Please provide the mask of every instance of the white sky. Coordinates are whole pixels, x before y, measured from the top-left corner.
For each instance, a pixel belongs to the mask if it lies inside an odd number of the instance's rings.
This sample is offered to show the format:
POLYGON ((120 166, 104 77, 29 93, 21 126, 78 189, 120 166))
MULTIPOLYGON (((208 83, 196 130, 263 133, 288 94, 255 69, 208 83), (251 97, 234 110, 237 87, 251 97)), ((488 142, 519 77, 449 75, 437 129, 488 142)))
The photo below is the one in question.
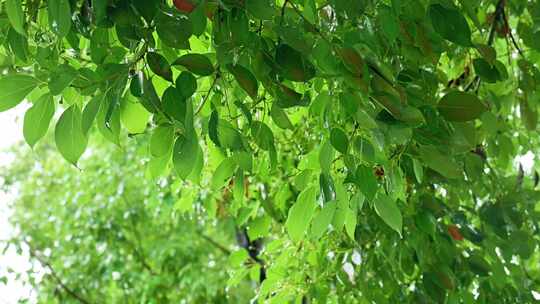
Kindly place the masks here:
MULTIPOLYGON (((22 122, 24 113, 28 105, 22 104, 16 108, 5 112, 0 112, 0 167, 13 161, 13 156, 6 152, 6 148, 23 139, 22 132, 22 122)), ((25 286, 21 280, 15 280, 14 275, 8 275, 8 285, 0 284, 0 304, 6 303, 13 304, 17 303, 19 299, 24 298, 32 297, 32 290, 29 286, 25 286)), ((0 253, 0 277, 8 274, 5 268, 10 267, 16 271, 22 273, 31 266, 27 255, 19 255, 11 248, 4 254, 0 253)), ((15 193, 7 193, 0 191, 0 240, 5 240, 12 234, 13 229, 8 220, 9 216, 11 212, 9 208, 8 203, 13 200, 15 193)))

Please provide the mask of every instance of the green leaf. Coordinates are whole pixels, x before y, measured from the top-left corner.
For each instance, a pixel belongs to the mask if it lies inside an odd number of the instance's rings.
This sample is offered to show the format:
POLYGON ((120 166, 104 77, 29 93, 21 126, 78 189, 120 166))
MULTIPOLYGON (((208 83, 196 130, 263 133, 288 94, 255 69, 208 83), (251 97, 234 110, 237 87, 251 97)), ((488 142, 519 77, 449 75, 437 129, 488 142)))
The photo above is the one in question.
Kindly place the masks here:
POLYGON ((186 101, 180 93, 179 90, 171 86, 165 90, 162 96, 162 100, 163 108, 164 112, 174 119, 183 124, 185 123, 187 107, 186 101))
POLYGON ((295 204, 289 209, 289 213, 286 221, 285 226, 290 237, 294 242, 298 242, 302 240, 309 226, 315 210, 317 203, 316 201, 318 193, 317 187, 311 186, 302 191, 298 196, 295 204))
POLYGON ((489 263, 478 253, 474 253, 466 259, 472 272, 480 276, 489 276, 490 270, 491 272, 491 267, 489 263))
POLYGON ((5 5, 6 12, 9 20, 14 29, 20 34, 25 36, 26 32, 24 28, 24 22, 25 24, 22 0, 6 0, 5 5))
POLYGON ((370 164, 375 162, 375 151, 373 145, 367 140, 357 135, 353 140, 354 150, 355 151, 359 154, 360 160, 361 160, 366 163, 370 164))
POLYGON ((474 95, 469 93, 458 91, 452 91, 444 96, 438 103, 438 107, 439 113, 449 121, 463 122, 473 120, 480 117, 480 115, 486 111, 487 107, 474 95))
POLYGON ((172 149, 174 141, 174 128, 170 125, 162 125, 157 127, 154 131, 150 140, 150 151, 153 157, 160 157, 165 155, 169 153, 170 149, 172 149))
POLYGON ((331 171, 331 167, 334 159, 334 151, 332 148, 331 144, 327 141, 321 145, 319 155, 319 164, 322 172, 324 173, 328 173, 331 171))
POLYGON ((467 14, 471 19, 475 25, 479 30, 482 30, 482 25, 475 11, 474 4, 478 1, 463 0, 459 0, 460 3, 467 14))
POLYGON ((57 95, 61 94, 64 89, 69 86, 78 75, 78 71, 74 68, 67 64, 63 64, 58 67, 51 73, 51 77, 48 84, 49 88, 52 95, 57 95))
POLYGON ((262 217, 258 217, 250 222, 247 228, 248 235, 250 239, 254 240, 259 238, 266 237, 268 234, 272 221, 271 217, 267 216, 260 216, 262 217))
POLYGON ((120 119, 123 126, 127 129, 130 134, 137 134, 142 133, 145 131, 151 114, 138 102, 130 98, 128 94, 122 99, 120 107, 120 119))
POLYGON ((434 147, 430 146, 422 146, 419 151, 421 158, 427 166, 438 172, 447 178, 451 178, 455 179, 462 178, 463 174, 459 167, 452 158, 448 155, 444 154, 439 151, 434 147))
POLYGON ((14 29, 10 28, 8 32, 7 39, 11 51, 15 56, 17 58, 26 63, 30 54, 29 51, 28 38, 25 36, 18 33, 14 29))
POLYGON ((66 36, 69 32, 71 27, 71 11, 70 4, 69 0, 48 0, 48 13, 49 25, 51 29, 55 34, 61 38, 66 36))
POLYGON ((313 65, 298 51, 286 44, 280 44, 276 50, 276 62, 280 71, 280 74, 286 79, 299 82, 304 82, 309 80, 315 76, 315 69, 313 65))
POLYGON ((537 106, 535 105, 530 105, 528 99, 524 98, 520 100, 520 116, 524 125, 528 131, 535 131, 538 123, 538 115, 537 106))
POLYGON ((368 200, 372 200, 377 192, 378 188, 378 183, 372 169, 363 165, 359 165, 355 173, 355 182, 357 186, 358 186, 360 190, 368 200))
POLYGON ((192 23, 192 27, 193 33, 194 35, 198 36, 202 35, 205 31, 207 23, 207 17, 205 13, 205 9, 206 5, 203 4, 205 3, 200 3, 190 14, 190 19, 192 23))
POLYGON ((155 180, 157 179, 165 173, 168 167, 168 165, 171 159, 171 155, 165 155, 165 156, 158 158, 151 158, 148 163, 147 166, 147 171, 152 179, 155 180))
POLYGON ((155 52, 148 52, 146 55, 146 59, 150 68, 155 74, 160 76, 167 80, 172 82, 173 78, 173 74, 170 66, 166 59, 161 55, 155 52))
POLYGON ((420 161, 414 158, 412 159, 413 165, 413 170, 415 174, 416 180, 419 182, 417 183, 422 183, 423 179, 423 169, 422 165, 420 161))
POLYGON ((415 219, 415 223, 419 230, 433 237, 435 236, 436 229, 436 225, 437 223, 435 218, 430 211, 422 210, 416 215, 415 219))
POLYGON ((362 208, 364 204, 365 200, 365 196, 360 192, 356 192, 351 198, 350 202, 350 206, 352 210, 360 211, 362 208))
POLYGON ((402 216, 400 211, 395 201, 389 196, 385 194, 379 193, 374 200, 374 207, 376 212, 383 221, 394 230, 401 236, 402 226, 402 216))
POLYGON ((156 26, 156 31, 160 39, 166 46, 177 49, 189 49, 189 44, 188 39, 192 36, 193 28, 191 21, 187 16, 169 11, 161 10, 158 14, 155 20, 156 26))
POLYGON ((279 107, 275 104, 273 104, 271 108, 270 114, 273 121, 279 128, 286 129, 293 129, 294 127, 291 122, 285 111, 279 107))
POLYGON ((334 128, 331 130, 330 137, 330 141, 332 145, 335 149, 343 154, 347 154, 349 142, 348 143, 348 138, 344 131, 342 129, 338 128, 334 128))
POLYGON ((82 116, 80 110, 76 105, 73 105, 64 111, 57 122, 55 129, 55 140, 57 148, 63 157, 69 162, 76 166, 77 162, 86 149, 88 139, 85 133, 83 133, 82 126, 82 116))
POLYGON ((115 104, 121 102, 115 98, 118 98, 110 91, 105 97, 100 105, 100 107, 96 117, 96 124, 98 128, 99 133, 106 139, 116 145, 120 145, 120 114, 119 107, 115 104))
POLYGON ((207 56, 201 54, 191 53, 182 56, 175 61, 174 61, 172 65, 179 65, 183 66, 191 72, 198 75, 202 76, 206 76, 210 75, 214 72, 214 68, 211 62, 207 56))
MULTIPOLYGON (((147 22, 148 23, 150 24, 156 15, 159 9, 159 1, 151 0, 135 0, 131 1, 132 4, 147 22)), ((106 4, 105 5, 109 2, 105 0, 100 0, 96 2, 103 2, 106 4)))
POLYGON ((45 94, 38 99, 31 108, 27 110, 24 117, 23 134, 26 141, 31 147, 34 147, 38 140, 42 138, 46 133, 49 127, 50 123, 55 111, 55 106, 53 98, 50 94, 45 94))
POLYGON ((232 124, 227 121, 219 118, 216 122, 216 126, 211 128, 216 128, 217 132, 217 141, 215 136, 211 138, 217 146, 233 150, 238 150, 242 149, 243 145, 242 140, 242 136, 232 125, 232 124))
POLYGON ((141 103, 149 112, 154 113, 159 112, 162 106, 159 97, 151 80, 152 79, 145 79, 143 82, 143 94, 141 98, 140 99, 141 103))
POLYGON ((363 75, 365 66, 365 63, 363 59, 354 48, 349 47, 345 47, 340 49, 338 53, 346 69, 353 74, 357 76, 363 75))
POLYGON ((211 189, 219 189, 223 187, 232 176, 237 168, 237 162, 232 158, 225 158, 220 164, 215 171, 212 177, 211 184, 211 189))
POLYGON ((319 182, 322 195, 323 202, 328 202, 336 199, 336 191, 333 179, 331 175, 327 173, 321 173, 319 177, 319 182))
POLYGON ((16 74, 12 74, 0 78, 0 112, 5 111, 14 107, 18 105, 39 83, 37 79, 33 77, 28 75, 16 74))
POLYGON ((348 208, 345 212, 345 230, 349 236, 352 240, 355 240, 355 235, 357 220, 357 215, 356 211, 348 208))
POLYGON ((88 134, 88 132, 93 124, 98 112, 100 108, 101 103, 103 100, 103 95, 98 95, 93 98, 88 103, 84 109, 82 115, 82 130, 84 134, 88 134))
POLYGON ((284 85, 280 84, 275 91, 276 99, 275 101, 277 106, 281 108, 288 108, 298 106, 306 106, 310 103, 306 103, 302 95, 290 88, 284 85))
POLYGON ((465 18, 458 10, 453 7, 446 7, 440 4, 433 4, 429 6, 428 11, 434 30, 443 38, 462 46, 470 47, 472 46, 471 37, 471 31, 465 18))
POLYGON ((337 205, 335 201, 330 201, 324 205, 322 209, 313 219, 311 225, 310 234, 311 238, 316 240, 320 238, 329 227, 331 223, 335 213, 337 205))
POLYGON ((144 75, 142 71, 137 71, 131 80, 130 85, 130 93, 135 97, 142 97, 144 93, 144 82, 146 81, 144 75))
POLYGON ((494 64, 497 55, 495 49, 491 46, 484 44, 479 44, 475 46, 479 52, 483 57, 489 64, 494 64))
POLYGON ((481 58, 477 58, 473 60, 473 64, 475 71, 480 77, 480 79, 488 83, 494 83, 502 79, 497 68, 486 61, 485 59, 481 58))
POLYGON ((192 172, 196 166, 198 158, 201 157, 199 154, 200 149, 197 137, 194 132, 187 137, 181 134, 177 139, 174 145, 173 158, 173 162, 174 168, 176 172, 182 179, 186 179, 192 172))
POLYGON ((251 134, 254 141, 261 149, 266 150, 270 150, 274 148, 274 137, 273 133, 269 127, 263 122, 253 121, 251 127, 251 134))
POLYGON ((398 36, 400 32, 400 25, 398 20, 391 8, 387 6, 382 6, 379 10, 379 22, 383 33, 389 42, 394 42, 398 36))
POLYGON ((237 65, 228 64, 227 67, 230 72, 231 72, 242 89, 254 100, 256 100, 258 93, 258 85, 257 81, 255 77, 249 70, 242 66, 237 64, 237 65))
POLYGON ((275 10, 274 1, 264 0, 246 0, 245 2, 246 10, 257 19, 266 20, 271 20, 275 14, 275 10))
POLYGON ((182 97, 186 99, 191 97, 196 92, 197 88, 197 81, 195 77, 192 73, 184 71, 176 78, 175 83, 176 88, 182 97))
POLYGON ((219 118, 215 110, 210 117, 210 120, 208 124, 209 136, 216 146, 225 148, 233 150, 238 150, 242 149, 243 145, 242 140, 242 135, 235 129, 231 123, 225 120, 219 118))

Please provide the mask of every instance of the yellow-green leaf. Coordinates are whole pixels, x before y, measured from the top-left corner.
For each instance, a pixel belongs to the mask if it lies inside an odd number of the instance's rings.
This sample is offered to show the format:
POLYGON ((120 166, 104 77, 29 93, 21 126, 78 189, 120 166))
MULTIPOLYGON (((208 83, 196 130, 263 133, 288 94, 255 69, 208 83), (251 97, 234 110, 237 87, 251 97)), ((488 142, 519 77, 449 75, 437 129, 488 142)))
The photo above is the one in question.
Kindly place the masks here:
POLYGON ((45 94, 38 99, 32 107, 28 109, 24 116, 23 133, 25 139, 28 144, 32 147, 36 144, 38 140, 42 138, 46 133, 49 127, 50 122, 54 114, 55 108, 54 100, 50 94, 45 94))

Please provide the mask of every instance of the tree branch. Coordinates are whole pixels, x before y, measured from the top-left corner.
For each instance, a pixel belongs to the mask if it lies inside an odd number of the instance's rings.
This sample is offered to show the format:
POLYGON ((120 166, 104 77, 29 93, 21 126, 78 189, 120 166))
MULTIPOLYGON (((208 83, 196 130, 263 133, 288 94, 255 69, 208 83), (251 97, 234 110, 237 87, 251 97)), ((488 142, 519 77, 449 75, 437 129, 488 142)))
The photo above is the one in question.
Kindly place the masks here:
POLYGON ((197 231, 197 233, 200 236, 215 247, 224 253, 224 254, 228 255, 232 252, 224 246, 214 240, 200 231, 197 231))
POLYGON ((91 302, 87 300, 65 284, 60 278, 50 263, 38 255, 32 248, 29 243, 26 243, 29 248, 30 256, 35 258, 45 268, 49 269, 51 276, 62 289, 69 295, 81 303, 86 304, 90 304, 91 302))
MULTIPOLYGON (((490 30, 487 43, 490 47, 493 44, 495 36, 497 20, 501 18, 504 20, 504 12, 505 0, 499 0, 496 6, 496 8, 490 30)), ((477 75, 476 75, 472 82, 465 88, 465 91, 469 91, 476 83, 478 89, 480 85, 481 80, 479 76, 477 75)))

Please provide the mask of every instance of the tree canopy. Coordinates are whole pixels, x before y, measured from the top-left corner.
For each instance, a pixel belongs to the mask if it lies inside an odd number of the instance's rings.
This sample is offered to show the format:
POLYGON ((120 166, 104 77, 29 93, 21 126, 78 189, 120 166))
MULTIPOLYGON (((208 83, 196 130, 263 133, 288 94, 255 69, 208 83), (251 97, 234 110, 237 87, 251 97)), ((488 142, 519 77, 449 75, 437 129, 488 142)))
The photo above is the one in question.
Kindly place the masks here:
MULTIPOLYGON (((24 101, 32 104, 24 116, 24 139, 39 155, 49 128, 57 150, 71 166, 49 165, 48 174, 26 170, 12 176, 29 191, 15 205, 25 211, 14 221, 23 228, 22 235, 36 233, 29 245, 38 257, 48 248, 58 257, 75 257, 83 270, 67 273, 75 286, 94 285, 113 300, 120 287, 113 281, 85 275, 84 266, 119 273, 129 288, 125 301, 186 302, 241 302, 251 298, 270 303, 526 303, 534 301, 533 291, 540 292, 539 179, 535 164, 527 171, 516 159, 539 151, 537 131, 540 78, 540 1, 518 0, 4 0, 0 17, 0 111, 7 111, 24 101), (112 264, 104 264, 91 239, 87 249, 70 240, 55 253, 55 240, 75 235, 79 237, 114 239, 112 264), (204 271, 202 285, 179 277, 178 270, 185 262, 204 271), (174 248, 172 255, 156 255, 146 262, 143 253, 161 246, 174 248), (102 212, 111 218, 100 237, 89 224, 104 218, 102 212), (224 242, 228 252, 212 261, 219 265, 209 270, 205 256, 215 256, 224 242), (49 227, 56 216, 67 224, 61 229, 49 227), (137 240, 137 230, 145 236, 143 245, 128 246, 137 240), (143 265, 164 267, 167 271, 153 273, 143 265), (134 216, 138 218, 131 230, 126 230, 134 216), (187 238, 193 253, 183 247, 187 238), (28 211, 35 224, 24 217, 28 211)), ((99 296, 81 288, 77 293, 48 286, 43 289, 52 298, 77 302, 82 294, 99 303, 99 296)), ((21 166, 30 166, 28 157, 22 157, 21 166)))

